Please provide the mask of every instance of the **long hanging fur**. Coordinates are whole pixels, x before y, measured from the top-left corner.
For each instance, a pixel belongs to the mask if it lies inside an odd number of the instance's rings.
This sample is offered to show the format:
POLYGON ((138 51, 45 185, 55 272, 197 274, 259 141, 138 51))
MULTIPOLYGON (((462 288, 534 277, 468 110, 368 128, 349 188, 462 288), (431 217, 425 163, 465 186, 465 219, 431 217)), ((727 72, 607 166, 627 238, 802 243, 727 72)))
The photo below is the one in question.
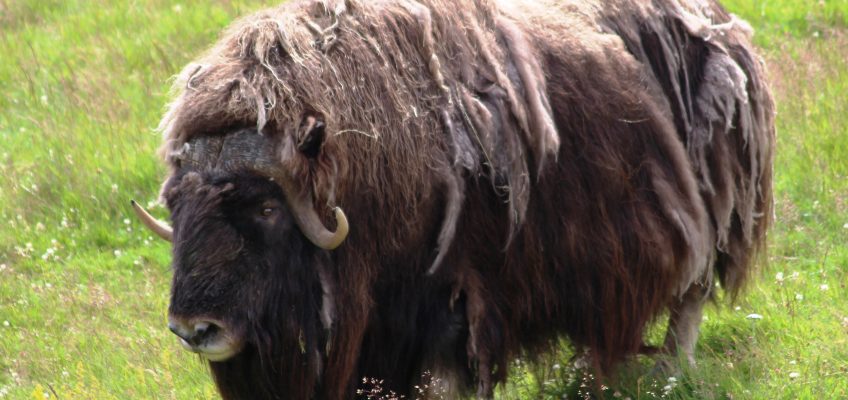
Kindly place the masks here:
POLYGON ((642 347, 644 328, 694 284, 712 286, 713 270, 730 293, 738 292, 764 242, 772 211, 771 183, 774 143, 773 106, 761 63, 751 49, 750 28, 710 0, 519 0, 384 0, 376 1, 306 0, 293 2, 237 21, 208 53, 184 69, 175 86, 175 99, 161 122, 166 160, 192 138, 252 125, 275 141, 281 162, 304 191, 311 191, 320 211, 327 202, 343 206, 351 222, 351 235, 322 268, 321 281, 334 288, 334 338, 317 394, 327 398, 347 398, 363 375, 386 377, 388 384, 406 390, 424 370, 450 369, 460 383, 476 382, 478 394, 485 396, 508 375, 509 360, 521 354, 538 355, 563 335, 591 354, 598 370, 606 372, 642 347), (321 115, 328 133, 317 160, 305 159, 295 151, 302 119, 309 115, 321 115), (437 324, 459 324, 438 335, 437 324))

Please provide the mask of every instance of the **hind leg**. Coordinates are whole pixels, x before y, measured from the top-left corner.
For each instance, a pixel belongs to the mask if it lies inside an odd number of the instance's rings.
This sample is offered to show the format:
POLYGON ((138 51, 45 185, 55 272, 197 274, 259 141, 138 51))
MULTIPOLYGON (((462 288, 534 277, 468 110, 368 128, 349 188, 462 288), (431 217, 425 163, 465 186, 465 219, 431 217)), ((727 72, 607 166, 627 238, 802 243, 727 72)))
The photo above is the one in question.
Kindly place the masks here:
POLYGON ((671 306, 668 328, 662 351, 665 355, 676 356, 684 356, 690 367, 695 367, 694 349, 699 335, 699 327, 702 320, 704 303, 709 299, 710 287, 706 284, 695 283, 691 286, 680 300, 671 306))

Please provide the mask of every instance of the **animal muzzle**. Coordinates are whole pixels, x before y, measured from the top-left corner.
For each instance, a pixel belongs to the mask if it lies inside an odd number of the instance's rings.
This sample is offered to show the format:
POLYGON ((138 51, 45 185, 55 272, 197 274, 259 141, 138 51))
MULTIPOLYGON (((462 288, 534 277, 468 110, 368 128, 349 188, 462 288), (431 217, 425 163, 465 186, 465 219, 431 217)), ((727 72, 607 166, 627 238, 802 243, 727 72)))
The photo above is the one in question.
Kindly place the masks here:
POLYGON ((223 322, 201 318, 182 318, 171 315, 168 319, 168 328, 180 338, 180 343, 185 349, 198 354, 213 362, 225 361, 239 353, 243 346, 242 342, 223 322))

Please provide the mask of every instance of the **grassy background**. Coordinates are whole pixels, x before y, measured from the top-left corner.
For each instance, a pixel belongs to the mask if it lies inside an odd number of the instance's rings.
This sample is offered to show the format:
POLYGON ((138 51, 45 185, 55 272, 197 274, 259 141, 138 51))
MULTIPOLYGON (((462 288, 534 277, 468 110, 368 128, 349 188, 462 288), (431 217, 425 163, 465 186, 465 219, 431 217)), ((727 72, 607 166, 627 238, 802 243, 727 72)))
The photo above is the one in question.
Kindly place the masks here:
MULTIPOLYGON (((206 47, 233 18, 260 7, 260 1, 189 0, 177 4, 162 0, 0 0, 0 337, 0 398, 40 399, 215 398, 214 388, 202 362, 181 349, 164 326, 169 282, 168 245, 152 238, 130 214, 128 199, 154 200, 163 170, 154 154, 160 139, 153 130, 166 102, 169 77, 206 47)), ((698 349, 699 368, 671 382, 644 375, 651 361, 637 359, 607 393, 610 398, 848 398, 848 193, 848 0, 725 0, 727 7, 752 23, 770 69, 778 104, 778 152, 776 170, 776 225, 771 234, 770 264, 736 305, 708 308, 698 349), (745 318, 756 312, 762 319, 745 318)), ((569 360, 566 344, 560 357, 535 367, 518 365, 513 383, 500 392, 502 398, 551 398, 583 396, 588 377, 569 360)))

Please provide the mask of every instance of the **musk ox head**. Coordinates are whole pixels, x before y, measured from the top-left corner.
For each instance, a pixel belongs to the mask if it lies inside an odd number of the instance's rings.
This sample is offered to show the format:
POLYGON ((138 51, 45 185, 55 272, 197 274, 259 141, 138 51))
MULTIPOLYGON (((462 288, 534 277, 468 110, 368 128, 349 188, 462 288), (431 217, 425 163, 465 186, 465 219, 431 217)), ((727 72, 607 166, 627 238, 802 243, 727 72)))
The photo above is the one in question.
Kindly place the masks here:
MULTIPOLYGON (((177 171, 164 185, 162 195, 171 212, 172 227, 155 220, 134 202, 135 209, 144 222, 161 236, 173 242, 173 279, 167 327, 177 335, 183 347, 208 359, 224 395, 239 398, 273 398, 275 394, 286 393, 294 398, 308 398, 321 371, 332 323, 328 283, 320 277, 327 272, 328 255, 325 250, 337 247, 345 239, 348 229, 345 214, 336 207, 336 228, 334 233, 325 228, 309 198, 292 189, 283 172, 268 162, 268 152, 275 146, 253 129, 245 129, 218 136, 207 136, 187 143, 179 154, 173 155, 177 163, 177 171), (271 371, 286 371, 282 376, 271 371)), ((312 131, 321 127, 310 118, 312 131)))

